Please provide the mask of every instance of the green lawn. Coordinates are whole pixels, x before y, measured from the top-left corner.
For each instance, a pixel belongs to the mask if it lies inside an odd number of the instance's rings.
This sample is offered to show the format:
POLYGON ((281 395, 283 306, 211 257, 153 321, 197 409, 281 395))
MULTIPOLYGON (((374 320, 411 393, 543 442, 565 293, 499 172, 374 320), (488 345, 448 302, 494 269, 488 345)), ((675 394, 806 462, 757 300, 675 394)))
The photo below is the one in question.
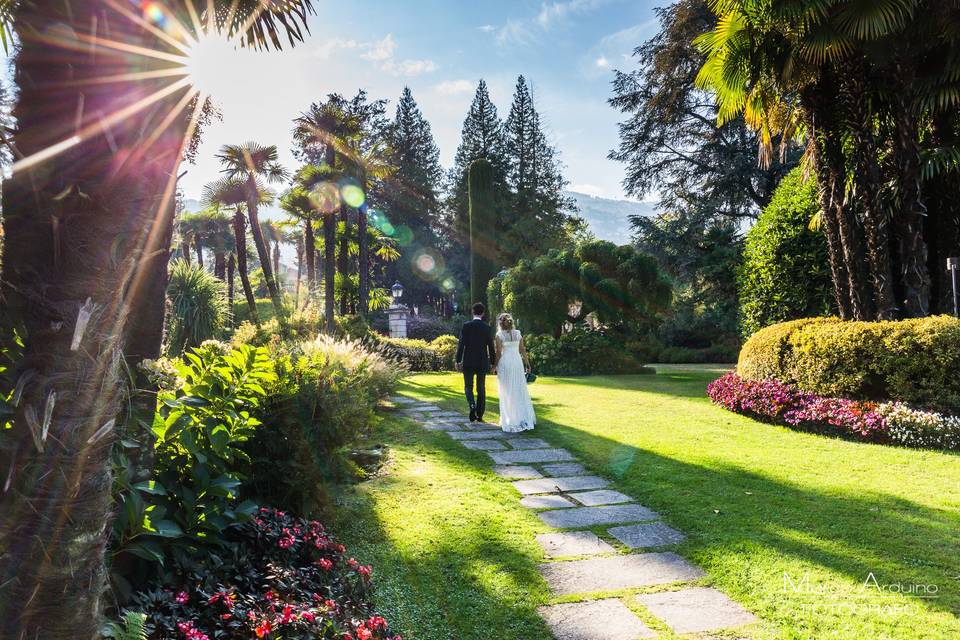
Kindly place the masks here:
MULTIPOLYGON (((689 535, 679 552, 707 570, 706 583, 719 588, 770 623, 747 632, 752 638, 960 638, 960 456, 845 442, 762 424, 712 406, 704 394, 706 384, 719 373, 710 367, 668 367, 655 376, 540 378, 531 388, 540 419, 536 435, 563 448, 689 535)), ((493 476, 488 456, 464 449, 440 433, 422 431, 407 420, 389 416, 376 436, 392 448, 392 463, 383 476, 355 487, 343 497, 336 528, 357 557, 375 564, 379 606, 407 638, 549 638, 534 610, 551 598, 535 567, 544 558, 532 537, 546 529, 533 513, 522 508, 510 485, 493 476)), ((451 408, 463 409, 458 374, 422 374, 407 379, 401 392, 451 408)))

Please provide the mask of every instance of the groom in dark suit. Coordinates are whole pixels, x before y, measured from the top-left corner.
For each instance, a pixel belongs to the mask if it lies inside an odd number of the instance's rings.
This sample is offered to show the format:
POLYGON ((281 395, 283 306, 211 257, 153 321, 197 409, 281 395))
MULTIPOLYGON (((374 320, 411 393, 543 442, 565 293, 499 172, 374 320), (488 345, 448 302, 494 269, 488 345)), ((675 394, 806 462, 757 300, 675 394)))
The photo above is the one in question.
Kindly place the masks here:
POLYGON ((457 368, 463 370, 465 394, 470 408, 470 420, 482 422, 485 406, 485 376, 491 372, 491 367, 495 372, 496 358, 493 337, 490 326, 482 320, 485 310, 484 304, 478 302, 472 306, 473 318, 462 326, 456 356, 457 368), (474 379, 476 383, 476 400, 474 396, 474 379))

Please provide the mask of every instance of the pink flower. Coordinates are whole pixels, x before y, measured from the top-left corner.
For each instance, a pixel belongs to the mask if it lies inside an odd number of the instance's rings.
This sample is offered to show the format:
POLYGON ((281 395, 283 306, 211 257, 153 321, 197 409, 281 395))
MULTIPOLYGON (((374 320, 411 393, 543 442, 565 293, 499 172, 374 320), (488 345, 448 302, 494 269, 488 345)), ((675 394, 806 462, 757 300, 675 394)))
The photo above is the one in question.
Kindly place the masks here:
POLYGON ((179 591, 175 597, 175 601, 179 604, 183 605, 188 603, 189 599, 189 594, 185 591, 179 591))
POLYGON ((322 558, 317 561, 318 565, 323 569, 327 571, 331 570, 333 566, 333 562, 326 558, 322 558))

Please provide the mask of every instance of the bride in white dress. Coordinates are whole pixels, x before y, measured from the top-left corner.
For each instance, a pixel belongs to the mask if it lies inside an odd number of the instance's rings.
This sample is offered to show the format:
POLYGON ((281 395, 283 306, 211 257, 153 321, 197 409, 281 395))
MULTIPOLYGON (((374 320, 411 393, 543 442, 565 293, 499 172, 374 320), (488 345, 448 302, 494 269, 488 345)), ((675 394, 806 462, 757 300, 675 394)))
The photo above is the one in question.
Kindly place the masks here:
POLYGON ((513 317, 506 313, 498 315, 498 331, 495 338, 496 358, 496 374, 498 379, 499 397, 499 425, 504 432, 518 432, 533 429, 536 423, 536 417, 527 386, 526 375, 530 370, 529 362, 522 335, 514 327, 513 317))

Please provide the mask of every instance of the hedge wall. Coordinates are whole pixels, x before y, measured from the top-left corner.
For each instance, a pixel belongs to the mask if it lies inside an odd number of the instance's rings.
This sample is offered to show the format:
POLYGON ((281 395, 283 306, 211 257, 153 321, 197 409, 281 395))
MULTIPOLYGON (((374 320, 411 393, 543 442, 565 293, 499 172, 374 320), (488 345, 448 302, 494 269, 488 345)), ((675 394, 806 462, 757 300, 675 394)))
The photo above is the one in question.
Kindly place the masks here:
POLYGON ((899 400, 926 407, 960 413, 960 320, 949 316, 936 316, 927 318, 885 322, 843 322, 836 318, 811 318, 776 324, 756 332, 745 344, 740 354, 737 371, 744 379, 759 380, 775 379, 824 396, 874 400, 899 400))

